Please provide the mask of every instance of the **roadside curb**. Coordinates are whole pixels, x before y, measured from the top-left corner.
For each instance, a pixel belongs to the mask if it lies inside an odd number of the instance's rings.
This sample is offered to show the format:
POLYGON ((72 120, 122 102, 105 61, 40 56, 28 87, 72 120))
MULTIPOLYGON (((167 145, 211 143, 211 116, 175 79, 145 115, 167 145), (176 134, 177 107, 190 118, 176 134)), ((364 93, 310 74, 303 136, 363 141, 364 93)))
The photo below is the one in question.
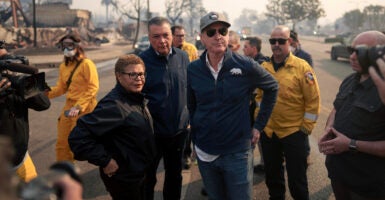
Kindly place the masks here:
MULTIPOLYGON (((34 49, 30 49, 16 50, 13 54, 19 55, 26 56, 29 60, 30 65, 37 68, 42 69, 54 69, 58 68, 63 61, 63 56, 61 51, 55 48, 51 48, 43 49, 45 48, 38 49, 34 49), (41 51, 41 53, 37 53, 37 51, 41 51)), ((122 42, 118 43, 107 44, 97 47, 85 47, 84 49, 86 57, 90 59, 95 63, 97 63, 116 58, 122 55, 132 52, 132 48, 130 42, 122 42)))

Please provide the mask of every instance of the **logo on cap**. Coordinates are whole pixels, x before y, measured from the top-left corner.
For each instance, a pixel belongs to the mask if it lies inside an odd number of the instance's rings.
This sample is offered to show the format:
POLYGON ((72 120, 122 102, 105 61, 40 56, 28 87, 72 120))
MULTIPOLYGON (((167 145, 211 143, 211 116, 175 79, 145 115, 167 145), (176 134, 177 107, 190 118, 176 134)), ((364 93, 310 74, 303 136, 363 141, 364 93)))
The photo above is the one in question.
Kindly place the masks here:
POLYGON ((212 15, 208 17, 212 20, 217 20, 218 18, 217 14, 212 14, 212 15))

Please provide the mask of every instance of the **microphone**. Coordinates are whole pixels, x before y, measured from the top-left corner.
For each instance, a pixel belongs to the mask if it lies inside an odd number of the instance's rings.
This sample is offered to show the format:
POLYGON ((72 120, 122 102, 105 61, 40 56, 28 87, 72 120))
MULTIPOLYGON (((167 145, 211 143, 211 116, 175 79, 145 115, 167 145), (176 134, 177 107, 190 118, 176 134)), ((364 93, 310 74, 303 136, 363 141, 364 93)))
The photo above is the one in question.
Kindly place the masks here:
POLYGON ((19 63, 16 63, 8 62, 5 60, 0 60, 0 70, 3 66, 6 69, 10 70, 10 71, 23 73, 28 74, 34 74, 38 73, 38 68, 23 64, 19 63))

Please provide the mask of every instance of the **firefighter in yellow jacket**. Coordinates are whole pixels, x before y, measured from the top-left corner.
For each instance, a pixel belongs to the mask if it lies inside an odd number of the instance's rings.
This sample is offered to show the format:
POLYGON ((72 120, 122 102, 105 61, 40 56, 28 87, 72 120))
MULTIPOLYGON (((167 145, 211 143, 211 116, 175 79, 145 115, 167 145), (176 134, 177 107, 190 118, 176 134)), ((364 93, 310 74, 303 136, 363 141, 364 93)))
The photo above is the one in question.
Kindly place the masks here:
MULTIPOLYGON (((266 184, 268 188, 271 199, 285 199, 284 160, 286 167, 290 192, 293 199, 309 199, 309 195, 306 172, 307 166, 307 158, 309 150, 308 135, 310 135, 316 123, 320 109, 320 96, 318 84, 314 71, 305 60, 299 58, 290 53, 290 29, 285 26, 278 26, 273 29, 269 40, 273 54, 270 61, 262 63, 262 66, 274 76, 279 83, 279 91, 276 103, 267 125, 261 135, 261 141, 263 156, 265 162, 266 184)), ((262 94, 261 91, 257 91, 256 101, 258 106, 262 94)), ((259 112, 257 107, 256 112, 259 112)))
POLYGON ((97 103, 96 99, 99 88, 99 82, 97 70, 95 65, 91 60, 86 58, 84 52, 83 48, 79 45, 80 39, 76 34, 68 34, 59 40, 59 44, 63 50, 64 56, 64 62, 60 64, 58 80, 56 86, 52 87, 48 94, 48 98, 54 98, 66 94, 66 101, 59 118, 57 127, 58 131, 56 147, 56 157, 57 161, 74 161, 73 154, 70 149, 68 143, 68 137, 70 132, 76 124, 77 119, 82 115, 89 113, 93 110, 97 103))

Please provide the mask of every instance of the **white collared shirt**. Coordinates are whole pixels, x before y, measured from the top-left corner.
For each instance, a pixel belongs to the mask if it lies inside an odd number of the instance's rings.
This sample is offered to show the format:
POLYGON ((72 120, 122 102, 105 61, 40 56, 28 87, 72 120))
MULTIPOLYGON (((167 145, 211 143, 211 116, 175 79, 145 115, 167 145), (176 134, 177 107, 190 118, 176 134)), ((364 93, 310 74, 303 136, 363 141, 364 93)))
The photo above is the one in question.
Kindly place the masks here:
POLYGON ((223 63, 224 55, 218 64, 218 69, 216 72, 215 70, 211 65, 208 58, 208 54, 206 54, 206 64, 209 68, 212 74, 215 79, 216 80, 221 69, 223 65, 223 63))

